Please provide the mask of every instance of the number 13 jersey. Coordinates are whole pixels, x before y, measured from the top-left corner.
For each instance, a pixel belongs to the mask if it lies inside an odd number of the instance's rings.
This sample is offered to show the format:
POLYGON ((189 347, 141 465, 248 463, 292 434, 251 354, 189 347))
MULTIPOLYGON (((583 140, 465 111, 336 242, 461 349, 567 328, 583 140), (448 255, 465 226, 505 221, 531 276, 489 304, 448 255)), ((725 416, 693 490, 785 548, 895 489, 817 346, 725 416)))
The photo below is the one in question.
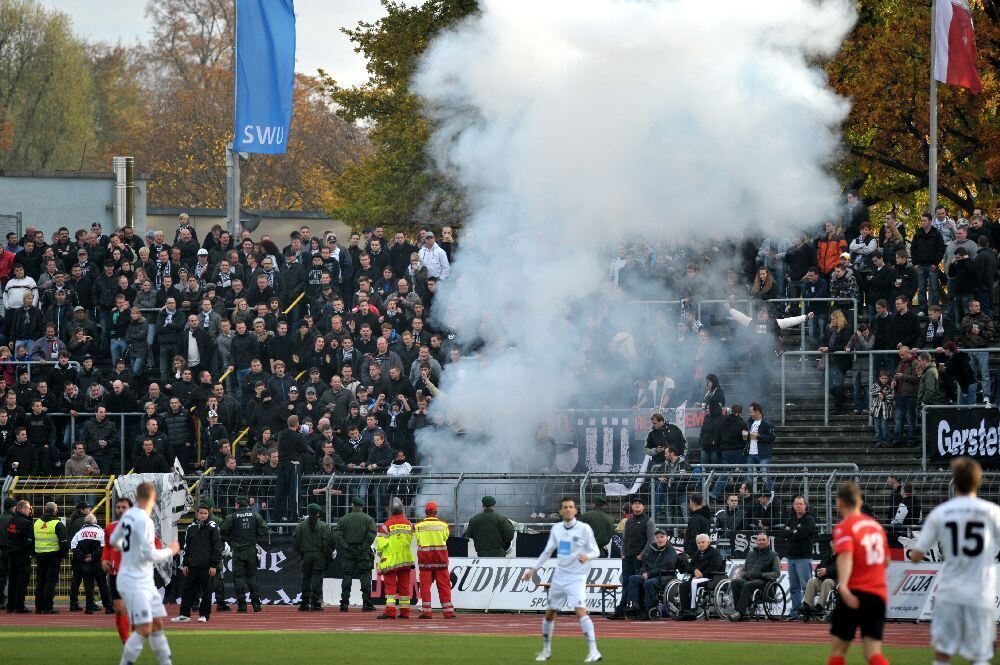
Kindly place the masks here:
POLYGON ((173 555, 169 549, 156 548, 154 526, 146 511, 138 507, 133 507, 122 516, 111 538, 111 545, 122 552, 117 578, 118 589, 131 591, 146 590, 155 590, 153 563, 170 559, 173 555))
POLYGON ((889 557, 888 541, 885 532, 878 522, 862 513, 843 519, 834 529, 834 550, 835 554, 851 553, 853 560, 852 572, 846 584, 851 591, 868 593, 880 596, 887 604, 888 596, 886 573, 889 557))
POLYGON ((996 592, 996 560, 1000 542, 1000 505, 970 496, 958 496, 934 508, 926 519, 917 539, 916 548, 927 553, 937 542, 945 562, 937 576, 936 598, 947 602, 984 608, 993 608, 996 592))

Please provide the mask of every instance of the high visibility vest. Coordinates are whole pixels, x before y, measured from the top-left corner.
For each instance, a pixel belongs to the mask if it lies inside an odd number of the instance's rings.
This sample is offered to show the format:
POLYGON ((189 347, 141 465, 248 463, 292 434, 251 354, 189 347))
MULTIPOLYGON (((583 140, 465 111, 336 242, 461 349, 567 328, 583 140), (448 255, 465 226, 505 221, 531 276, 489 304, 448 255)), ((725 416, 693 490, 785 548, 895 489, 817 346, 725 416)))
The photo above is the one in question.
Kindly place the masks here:
POLYGON ((417 558, 421 568, 448 568, 448 557, 447 542, 449 535, 449 526, 435 516, 430 516, 418 523, 414 527, 418 550, 417 558))
POLYGON ((60 548, 58 538, 56 532, 56 525, 61 521, 55 517, 46 522, 40 518, 34 522, 33 528, 36 554, 58 552, 60 548))
POLYGON ((376 540, 376 548, 380 556, 379 565, 379 571, 387 572, 398 569, 413 568, 415 559, 412 549, 413 533, 413 526, 403 515, 395 515, 380 526, 376 540))

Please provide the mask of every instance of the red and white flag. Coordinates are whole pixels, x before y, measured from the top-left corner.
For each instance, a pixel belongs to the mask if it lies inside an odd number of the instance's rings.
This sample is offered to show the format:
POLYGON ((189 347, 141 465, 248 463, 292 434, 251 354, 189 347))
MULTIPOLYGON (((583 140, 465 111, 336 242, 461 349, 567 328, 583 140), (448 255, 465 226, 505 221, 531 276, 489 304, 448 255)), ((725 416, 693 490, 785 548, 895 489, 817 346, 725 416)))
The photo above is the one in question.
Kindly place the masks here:
POLYGON ((937 81, 970 89, 975 95, 982 90, 982 83, 976 68, 977 54, 974 29, 968 0, 935 0, 935 20, 936 44, 934 76, 937 81))

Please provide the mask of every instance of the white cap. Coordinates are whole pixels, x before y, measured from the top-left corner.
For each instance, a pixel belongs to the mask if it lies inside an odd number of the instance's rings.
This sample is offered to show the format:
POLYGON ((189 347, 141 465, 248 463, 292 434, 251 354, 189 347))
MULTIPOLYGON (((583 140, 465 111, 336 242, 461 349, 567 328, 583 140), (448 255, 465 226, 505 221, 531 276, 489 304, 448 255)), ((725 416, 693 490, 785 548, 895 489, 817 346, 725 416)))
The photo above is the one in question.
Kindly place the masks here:
POLYGON ((208 255, 208 250, 204 248, 198 250, 197 255, 201 256, 202 255, 208 255))

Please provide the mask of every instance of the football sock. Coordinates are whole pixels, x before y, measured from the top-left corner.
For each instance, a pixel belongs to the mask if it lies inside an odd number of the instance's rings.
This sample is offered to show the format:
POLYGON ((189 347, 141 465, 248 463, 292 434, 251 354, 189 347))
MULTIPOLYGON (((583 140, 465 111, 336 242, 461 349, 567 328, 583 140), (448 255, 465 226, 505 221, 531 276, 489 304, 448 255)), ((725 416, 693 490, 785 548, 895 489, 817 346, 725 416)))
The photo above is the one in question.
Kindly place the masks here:
POLYGON ((137 633, 133 632, 125 643, 120 663, 120 665, 133 665, 138 659, 142 651, 146 639, 137 633))
POLYGON ((844 656, 832 655, 828 659, 828 665, 845 665, 846 660, 844 656))
POLYGON ((542 630, 543 642, 545 646, 550 646, 551 640, 554 630, 555 624, 554 620, 551 621, 546 618, 543 618, 542 625, 542 630))
POLYGON ((889 661, 885 658, 883 654, 879 653, 872 656, 868 661, 870 665, 889 665, 889 661))
POLYGON ((588 646, 592 649, 596 648, 596 640, 593 623, 588 614, 580 618, 580 623, 581 629, 588 643, 588 646))
POLYGON ((116 614, 115 617, 116 628, 121 640, 123 644, 128 640, 131 630, 130 622, 128 616, 124 614, 116 614))
POLYGON ((159 665, 172 665, 172 660, 171 651, 165 633, 161 630, 151 634, 149 640, 150 646, 156 657, 159 665))

